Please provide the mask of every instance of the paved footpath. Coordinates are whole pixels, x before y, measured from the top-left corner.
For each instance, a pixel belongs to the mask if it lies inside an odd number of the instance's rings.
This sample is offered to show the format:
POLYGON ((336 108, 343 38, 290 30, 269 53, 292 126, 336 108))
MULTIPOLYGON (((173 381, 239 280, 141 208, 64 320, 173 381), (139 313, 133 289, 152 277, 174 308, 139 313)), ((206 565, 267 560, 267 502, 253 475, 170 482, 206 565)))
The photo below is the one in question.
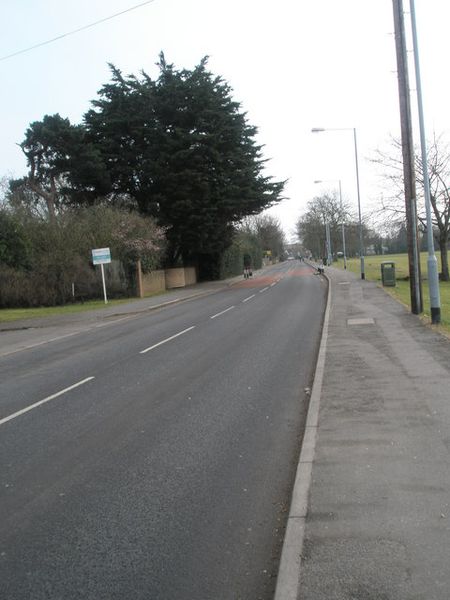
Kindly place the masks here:
POLYGON ((450 600, 450 340, 433 331, 376 285, 344 271, 328 268, 326 272, 330 282, 330 303, 312 397, 306 439, 301 456, 277 588, 276 600, 450 600))

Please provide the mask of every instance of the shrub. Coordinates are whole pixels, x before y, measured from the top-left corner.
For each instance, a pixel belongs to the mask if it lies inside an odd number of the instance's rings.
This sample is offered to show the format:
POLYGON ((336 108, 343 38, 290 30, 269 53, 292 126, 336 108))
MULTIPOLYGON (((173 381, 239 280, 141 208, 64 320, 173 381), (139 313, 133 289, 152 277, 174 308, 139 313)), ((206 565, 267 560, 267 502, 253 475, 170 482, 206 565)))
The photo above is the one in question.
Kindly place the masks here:
POLYGON ((26 210, 18 211, 14 218, 9 216, 0 221, 0 227, 6 223, 12 233, 7 239, 13 241, 0 243, 0 257, 2 252, 10 258, 2 261, 3 265, 0 271, 0 307, 26 307, 64 304, 73 300, 98 298, 103 296, 100 268, 92 265, 91 251, 95 248, 110 247, 113 261, 104 267, 107 286, 108 297, 123 297, 132 293, 132 279, 135 261, 140 257, 145 272, 158 266, 164 246, 164 231, 151 219, 102 205, 92 207, 68 210, 59 215, 57 221, 50 223, 26 210), (14 231, 21 232, 15 238, 14 231), (15 254, 10 251, 15 247, 15 254))

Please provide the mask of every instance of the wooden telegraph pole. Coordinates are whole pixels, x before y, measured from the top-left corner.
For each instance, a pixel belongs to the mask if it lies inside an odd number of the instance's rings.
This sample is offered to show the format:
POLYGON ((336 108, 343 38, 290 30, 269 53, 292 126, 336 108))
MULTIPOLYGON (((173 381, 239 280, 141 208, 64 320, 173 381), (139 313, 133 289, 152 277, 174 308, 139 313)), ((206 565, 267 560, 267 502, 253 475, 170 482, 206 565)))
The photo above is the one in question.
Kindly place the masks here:
POLYGON ((423 305, 419 253, 416 196, 416 189, 414 159, 414 152, 411 115, 411 103, 409 85, 407 57, 404 21, 403 0, 393 0, 393 5, 398 77, 403 165, 405 196, 408 254, 411 302, 411 311, 415 314, 423 313, 423 305))

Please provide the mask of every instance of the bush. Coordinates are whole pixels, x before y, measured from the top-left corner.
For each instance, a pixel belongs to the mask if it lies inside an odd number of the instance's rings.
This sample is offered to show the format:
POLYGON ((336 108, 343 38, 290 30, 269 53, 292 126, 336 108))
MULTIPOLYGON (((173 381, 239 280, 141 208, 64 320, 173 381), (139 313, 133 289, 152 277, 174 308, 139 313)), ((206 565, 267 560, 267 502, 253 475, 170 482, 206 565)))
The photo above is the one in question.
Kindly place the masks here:
POLYGON ((244 266, 244 255, 250 256, 250 263, 253 269, 257 269, 261 268, 262 262, 262 250, 261 245, 257 237, 252 233, 245 231, 238 231, 236 234, 232 244, 222 255, 220 274, 221 278, 226 278, 242 274, 244 266))
MULTIPOLYGON (((102 205, 92 207, 67 211, 59 216, 57 222, 50 223, 24 209, 15 216, 16 229, 21 236, 10 234, 8 247, 4 244, 0 246, 12 258, 8 262, 4 260, 0 272, 0 307, 26 307, 60 305, 74 300, 100 298, 103 294, 100 267, 91 265, 91 252, 93 248, 110 247, 113 260, 111 264, 104 266, 108 297, 123 297, 133 293, 133 279, 135 261, 140 257, 146 272, 158 266, 160 256, 164 246, 164 231, 151 219, 102 205), (18 244, 22 239, 26 241, 26 246, 18 244), (8 248, 16 248, 15 256, 8 248), (18 260, 22 256, 26 256, 26 260, 18 260), (27 249, 26 255, 21 251, 27 249)), ((13 233, 10 225, 13 221, 3 219, 13 233)))
POLYGON ((5 210, 0 210, 0 264, 6 265, 12 267, 17 266, 22 268, 27 267, 29 263, 30 245, 23 227, 20 222, 5 210))

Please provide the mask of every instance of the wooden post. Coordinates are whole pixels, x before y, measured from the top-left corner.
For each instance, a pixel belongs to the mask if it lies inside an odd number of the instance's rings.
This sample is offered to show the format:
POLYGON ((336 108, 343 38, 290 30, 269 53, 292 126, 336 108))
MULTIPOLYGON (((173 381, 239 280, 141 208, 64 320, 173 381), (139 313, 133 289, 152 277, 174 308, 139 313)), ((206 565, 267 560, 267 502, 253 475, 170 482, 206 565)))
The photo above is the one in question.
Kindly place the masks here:
POLYGON ((136 263, 136 291, 137 297, 142 298, 144 298, 144 293, 142 275, 142 271, 141 262, 139 258, 136 263))

